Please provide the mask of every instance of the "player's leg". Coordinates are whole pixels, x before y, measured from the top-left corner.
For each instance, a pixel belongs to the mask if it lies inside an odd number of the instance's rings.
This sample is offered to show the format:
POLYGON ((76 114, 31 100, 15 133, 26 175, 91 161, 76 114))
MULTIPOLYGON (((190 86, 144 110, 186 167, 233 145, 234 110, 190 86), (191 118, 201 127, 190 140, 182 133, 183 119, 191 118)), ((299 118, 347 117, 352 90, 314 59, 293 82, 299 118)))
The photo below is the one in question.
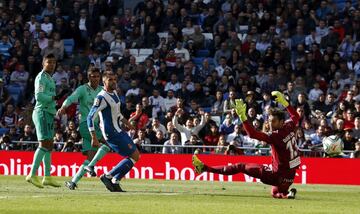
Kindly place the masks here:
POLYGON ((74 190, 77 188, 77 184, 79 181, 84 175, 86 173, 85 168, 90 162, 90 160, 94 157, 96 150, 96 148, 92 148, 91 145, 91 139, 90 134, 87 127, 86 122, 84 122, 79 125, 79 131, 82 138, 82 152, 87 158, 82 164, 79 168, 75 175, 72 177, 71 181, 67 181, 65 182, 65 186, 69 188, 70 190, 74 190))
MULTIPOLYGON (((88 130, 88 128, 86 122, 85 122, 81 124, 81 125, 83 132, 83 150, 85 150, 89 151, 87 158, 89 162, 84 168, 85 172, 87 172, 93 177, 97 176, 96 175, 96 171, 95 173, 94 167, 98 161, 99 161, 111 150, 108 146, 104 144, 99 147, 101 148, 95 148, 91 146, 91 136, 88 130)), ((100 139, 102 138, 102 134, 100 128, 96 126, 95 128, 96 132, 96 136, 100 139)))
POLYGON ((42 183, 44 185, 56 187, 60 187, 61 185, 54 180, 52 178, 50 172, 51 174, 51 153, 54 147, 53 142, 53 138, 55 134, 54 129, 54 116, 56 115, 53 115, 47 112, 44 112, 44 116, 43 121, 47 126, 44 139, 45 139, 41 144, 43 148, 44 148, 48 149, 43 158, 44 172, 44 177, 42 183))
POLYGON ((44 177, 42 181, 42 184, 45 186, 49 186, 58 187, 62 186, 54 180, 51 176, 51 154, 53 147, 53 140, 51 139, 52 140, 43 141, 42 143, 42 147, 46 148, 47 150, 43 158, 44 172, 44 177))
MULTIPOLYGON (((297 191, 295 188, 293 188, 289 190, 289 188, 292 184, 296 173, 296 170, 293 170, 295 169, 284 172, 278 173, 274 175, 273 181, 269 181, 274 183, 274 181, 279 180, 279 184, 272 187, 271 193, 274 198, 280 198, 295 199, 295 198, 297 191)), ((269 176, 270 178, 271 180, 271 176, 269 176)))
POLYGON ((192 160, 194 168, 197 173, 208 172, 217 173, 215 174, 231 175, 239 173, 244 173, 253 177, 258 178, 262 178, 264 167, 263 165, 251 163, 238 163, 231 165, 211 166, 206 165, 195 155, 194 155, 192 160))
MULTIPOLYGON (((34 110, 32 116, 33 121, 35 126, 37 138, 39 142, 39 145, 34 154, 33 161, 30 174, 26 177, 26 181, 27 181, 40 188, 43 188, 43 185, 39 180, 37 176, 37 171, 39 167, 42 160, 46 161, 46 163, 44 163, 44 170, 47 175, 49 171, 47 169, 49 166, 48 161, 50 157, 48 141, 53 139, 53 137, 51 129, 53 128, 51 125, 52 123, 49 124, 48 118, 46 113, 47 112, 34 110)), ((53 116, 52 119, 53 121, 53 116)), ((52 149, 51 147, 50 150, 52 149)))
POLYGON ((121 161, 110 171, 106 174, 101 176, 101 180, 110 191, 119 192, 123 191, 119 185, 119 181, 131 170, 134 165, 140 158, 140 153, 131 139, 126 133, 120 133, 117 141, 113 142, 109 142, 109 144, 113 149, 117 153, 128 158, 125 158, 121 161))
POLYGON ((290 184, 284 183, 286 184, 281 184, 277 186, 272 186, 271 193, 271 194, 274 198, 283 199, 295 199, 295 198, 297 191, 295 188, 293 188, 289 190, 290 184))

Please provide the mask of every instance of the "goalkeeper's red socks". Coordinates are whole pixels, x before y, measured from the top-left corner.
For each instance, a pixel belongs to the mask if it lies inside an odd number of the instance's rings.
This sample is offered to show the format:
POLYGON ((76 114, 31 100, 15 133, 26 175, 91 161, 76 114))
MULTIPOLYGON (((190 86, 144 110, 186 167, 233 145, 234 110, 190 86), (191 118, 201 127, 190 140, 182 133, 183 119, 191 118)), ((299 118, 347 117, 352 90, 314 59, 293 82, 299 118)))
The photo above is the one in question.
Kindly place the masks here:
POLYGON ((238 164, 228 165, 218 166, 212 167, 205 165, 204 166, 204 171, 210 172, 218 174, 229 175, 233 175, 239 173, 244 173, 253 177, 257 178, 261 178, 263 169, 263 166, 259 164, 247 163, 236 163, 238 164))

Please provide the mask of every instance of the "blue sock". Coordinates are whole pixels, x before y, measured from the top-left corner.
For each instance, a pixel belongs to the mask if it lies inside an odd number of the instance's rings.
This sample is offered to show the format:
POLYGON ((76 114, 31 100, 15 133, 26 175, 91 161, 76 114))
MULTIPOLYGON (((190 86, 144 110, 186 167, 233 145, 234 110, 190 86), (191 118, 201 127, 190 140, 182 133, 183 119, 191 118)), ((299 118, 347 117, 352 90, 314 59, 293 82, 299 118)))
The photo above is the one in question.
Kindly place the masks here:
POLYGON ((129 172, 134 165, 134 162, 129 158, 125 158, 127 159, 124 159, 115 166, 109 173, 109 174, 117 180, 119 181, 123 177, 129 172))

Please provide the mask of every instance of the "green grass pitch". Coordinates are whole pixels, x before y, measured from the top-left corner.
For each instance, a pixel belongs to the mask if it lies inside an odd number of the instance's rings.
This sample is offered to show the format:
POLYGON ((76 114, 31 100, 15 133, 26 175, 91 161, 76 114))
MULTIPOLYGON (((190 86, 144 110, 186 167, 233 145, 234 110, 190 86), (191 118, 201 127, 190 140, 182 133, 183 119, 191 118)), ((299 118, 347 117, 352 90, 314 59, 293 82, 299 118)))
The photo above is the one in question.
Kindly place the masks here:
MULTIPOLYGON (((304 185, 295 185, 298 191, 297 200, 282 200, 270 198, 270 186, 252 183, 231 183, 196 181, 135 180, 131 179, 122 181, 122 187, 128 192, 124 193, 114 193, 108 192, 98 178, 85 178, 79 182, 79 189, 71 191, 64 187, 39 189, 26 182, 22 176, 0 176, 0 213, 103 213, 177 213, 181 214, 186 213, 198 214, 222 213, 226 214, 231 213, 287 213, 344 213, 348 214, 355 213, 360 213, 359 203, 360 195, 360 186, 304 185)), ((56 177, 58 181, 62 183, 70 178, 56 177)))

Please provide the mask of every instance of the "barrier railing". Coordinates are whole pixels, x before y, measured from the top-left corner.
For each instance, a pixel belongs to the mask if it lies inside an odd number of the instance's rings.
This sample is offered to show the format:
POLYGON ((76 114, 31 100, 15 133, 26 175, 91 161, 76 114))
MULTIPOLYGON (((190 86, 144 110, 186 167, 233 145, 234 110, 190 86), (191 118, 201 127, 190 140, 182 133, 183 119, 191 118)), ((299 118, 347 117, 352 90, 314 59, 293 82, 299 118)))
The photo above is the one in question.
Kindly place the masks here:
MULTIPOLYGON (((144 149, 146 151, 150 149, 152 153, 153 152, 159 151, 159 149, 166 148, 179 148, 183 150, 185 152, 179 152, 182 153, 192 153, 197 149, 201 149, 206 152, 207 151, 223 150, 227 148, 227 146, 218 146, 196 145, 173 145, 151 144, 142 144, 140 147, 144 149)), ((318 154, 314 156, 322 156, 324 153, 320 147, 315 150, 309 149, 299 149, 299 151, 306 155, 306 154, 313 153, 318 154)), ((236 147, 236 148, 244 151, 254 151, 269 152, 271 148, 267 148, 245 147, 236 147)), ((10 143, 15 144, 25 145, 32 144, 36 144, 39 142, 35 141, 13 141, 10 143)), ((342 152, 346 155, 352 154, 350 153, 354 152, 350 150, 345 150, 342 152)), ((65 142, 57 142, 53 144, 57 144, 64 145, 67 143, 65 142)), ((250 155, 254 155, 251 152, 247 153, 245 152, 245 156, 246 154, 250 155)), ((75 145, 81 145, 81 142, 76 142, 75 145)), ((264 156, 264 153, 260 153, 263 154, 264 156)))

